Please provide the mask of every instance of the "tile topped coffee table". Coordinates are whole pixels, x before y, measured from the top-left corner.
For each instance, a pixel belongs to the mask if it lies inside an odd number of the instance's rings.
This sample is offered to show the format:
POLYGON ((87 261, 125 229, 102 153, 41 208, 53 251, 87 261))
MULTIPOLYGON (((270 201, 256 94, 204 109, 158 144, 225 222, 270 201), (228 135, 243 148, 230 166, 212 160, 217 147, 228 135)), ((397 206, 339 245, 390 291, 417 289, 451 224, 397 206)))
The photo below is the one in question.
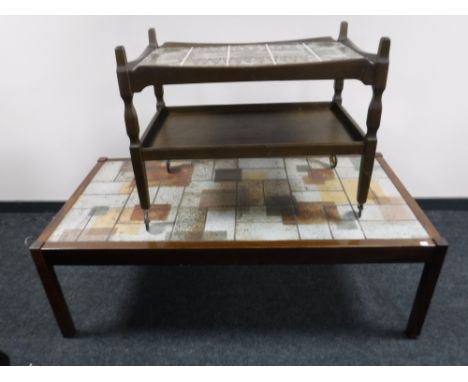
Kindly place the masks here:
POLYGON ((149 233, 145 228, 130 161, 101 159, 82 184, 30 249, 63 335, 72 336, 75 329, 54 271, 53 265, 144 264, 276 264, 422 262, 426 264, 407 329, 407 336, 416 337, 420 332, 446 251, 447 244, 401 184, 382 157, 377 155, 367 206, 359 220, 355 201, 359 172, 360 156, 340 156, 336 169, 330 169, 328 157, 254 158, 173 161, 173 173, 167 173, 164 161, 147 162, 147 170, 151 202, 151 223, 149 233))

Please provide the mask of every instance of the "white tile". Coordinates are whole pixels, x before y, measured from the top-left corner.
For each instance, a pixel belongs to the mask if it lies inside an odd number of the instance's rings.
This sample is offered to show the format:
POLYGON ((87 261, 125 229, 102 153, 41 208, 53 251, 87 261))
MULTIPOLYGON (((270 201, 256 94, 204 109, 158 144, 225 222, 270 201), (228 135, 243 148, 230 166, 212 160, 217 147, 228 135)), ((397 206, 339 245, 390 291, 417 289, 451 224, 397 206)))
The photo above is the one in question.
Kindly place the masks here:
POLYGON ((302 179, 304 177, 308 175, 308 174, 307 170, 303 171, 298 171, 298 166, 301 170, 302 168, 306 169, 310 169, 308 162, 306 158, 286 158, 285 160, 287 175, 290 180, 298 178, 302 179))
POLYGON ((345 220, 337 222, 330 221, 329 223, 333 238, 337 240, 350 240, 365 239, 364 235, 357 221, 349 220, 345 220))
POLYGON ((284 163, 282 158, 239 158, 239 168, 244 169, 266 169, 279 168, 284 169, 284 163))
MULTIPOLYGON (((385 219, 379 207, 381 206, 377 205, 366 204, 363 209, 362 212, 361 216, 360 221, 369 220, 377 221, 381 221, 385 220, 385 219)), ((355 204, 354 209, 357 214, 358 210, 357 205, 356 206, 355 204)))
POLYGON ((101 207, 107 207, 112 208, 123 207, 129 197, 128 195, 119 194, 103 195, 88 195, 82 194, 79 198, 74 205, 73 208, 74 209, 101 207))
POLYGON ((192 180, 211 180, 213 175, 214 160, 198 160, 192 162, 193 169, 192 176, 192 180))
POLYGON ((339 217, 340 220, 355 220, 357 219, 356 215, 353 210, 353 208, 349 205, 338 205, 334 206, 336 207, 339 217))
POLYGON ((297 225, 284 225, 281 223, 237 223, 236 230, 236 240, 244 240, 248 241, 253 240, 266 240, 270 241, 281 240, 299 240, 297 225))
POLYGON ((181 200, 184 191, 184 187, 176 187, 164 186, 160 186, 158 191, 154 200, 154 204, 169 204, 173 206, 178 206, 181 200))
POLYGON ((215 160, 215 164, 214 168, 217 169, 233 169, 237 168, 237 159, 217 159, 219 160, 215 160))
POLYGON ((299 224, 298 227, 301 240, 327 240, 332 238, 331 233, 329 227, 327 223, 323 224, 299 224))
POLYGON ((365 234, 368 239, 405 239, 428 238, 430 237, 418 221, 395 221, 391 222, 387 221, 364 221, 360 222, 365 234))
POLYGON ((353 167, 337 167, 335 170, 339 177, 339 178, 343 179, 348 178, 352 178, 354 179, 359 178, 359 169, 357 169, 353 167))
POLYGON ((98 182, 111 182, 117 177, 124 162, 122 161, 106 161, 99 170, 95 176, 94 175, 93 181, 98 182))
POLYGON ((399 192, 390 179, 373 179, 372 183, 373 183, 379 187, 383 192, 386 197, 393 197, 397 196, 399 197, 401 196, 399 192))
POLYGON ((290 187, 292 192, 314 191, 319 191, 319 186, 316 184, 308 184, 304 183, 303 179, 299 178, 289 178, 290 187))
POLYGON ((336 169, 337 168, 344 168, 349 167, 357 169, 361 168, 360 167, 361 156, 338 156, 338 161, 336 169))
POLYGON ((130 182, 98 182, 92 181, 86 188, 83 193, 84 194, 128 194, 130 187, 133 187, 130 182))
POLYGON ((209 208, 207 212, 205 227, 205 233, 207 232, 214 233, 218 232, 222 233, 226 233, 226 240, 234 240, 236 217, 236 213, 235 208, 209 208))
POLYGON ((164 223, 150 223, 150 232, 147 232, 143 223, 140 224, 117 224, 114 229, 109 238, 109 241, 140 241, 144 242, 149 241, 168 241, 172 230, 173 225, 164 223))
POLYGON ((318 202, 322 201, 321 193, 318 191, 307 191, 303 192, 293 192, 293 196, 297 202, 318 202))

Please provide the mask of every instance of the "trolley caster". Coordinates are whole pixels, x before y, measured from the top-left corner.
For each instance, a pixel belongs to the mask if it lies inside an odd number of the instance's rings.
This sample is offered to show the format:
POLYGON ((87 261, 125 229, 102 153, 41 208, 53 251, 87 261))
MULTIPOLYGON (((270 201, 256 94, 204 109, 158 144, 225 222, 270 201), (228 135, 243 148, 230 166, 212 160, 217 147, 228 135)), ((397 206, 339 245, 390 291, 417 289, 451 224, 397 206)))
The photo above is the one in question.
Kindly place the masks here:
POLYGON ((149 215, 149 210, 144 210, 144 220, 146 231, 150 232, 149 231, 149 226, 150 222, 149 215))
POLYGON ((358 204, 358 218, 361 218, 362 214, 363 206, 363 204, 358 204))
POLYGON ((336 155, 330 155, 329 159, 330 165, 330 166, 332 169, 336 168, 338 160, 337 159, 336 155))
POLYGON ((174 172, 171 170, 170 161, 171 160, 167 160, 166 163, 166 169, 168 173, 172 174, 174 172))

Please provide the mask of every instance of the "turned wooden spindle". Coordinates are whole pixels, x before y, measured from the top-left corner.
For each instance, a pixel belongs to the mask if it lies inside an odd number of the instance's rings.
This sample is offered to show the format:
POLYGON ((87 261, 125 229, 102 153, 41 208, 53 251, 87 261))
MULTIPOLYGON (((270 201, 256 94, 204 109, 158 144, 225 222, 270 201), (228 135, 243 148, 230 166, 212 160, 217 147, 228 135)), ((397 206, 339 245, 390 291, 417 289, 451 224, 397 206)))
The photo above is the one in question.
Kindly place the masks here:
POLYGON ((382 96, 385 89, 387 78, 389 61, 390 39, 385 37, 380 40, 377 56, 377 60, 375 64, 375 72, 374 83, 372 86, 372 98, 368 109, 367 122, 366 120, 367 130, 364 145, 364 149, 360 167, 360 173, 357 196, 359 213, 360 217, 364 204, 367 199, 373 168, 377 144, 377 132, 380 126, 382 110, 382 96))
MULTIPOLYGON (((337 104, 342 104, 342 93, 344 85, 344 83, 343 79, 336 79, 334 82, 334 91, 333 102, 337 104)), ((348 24, 346 21, 342 21, 340 27, 339 36, 337 41, 342 42, 346 40, 347 38, 348 24)))
MULTIPOLYGON (((160 84, 155 84, 154 87, 154 91, 156 98, 157 102, 156 103, 156 109, 159 110, 164 107, 165 107, 164 94, 163 86, 160 84)), ((157 37, 156 32, 154 28, 150 28, 148 31, 149 46, 155 49, 159 47, 157 40, 157 37)))
POLYGON ((127 134, 130 140, 131 144, 139 144, 139 126, 137 114, 133 104, 133 94, 130 87, 128 79, 128 73, 126 69, 127 61, 125 47, 120 46, 115 49, 117 65, 117 72, 121 97, 124 102, 124 116, 127 134))
MULTIPOLYGON (((145 218, 148 216, 148 211, 150 204, 148 186, 145 166, 141 154, 139 132, 139 124, 137 114, 133 102, 133 92, 130 84, 129 73, 127 67, 128 64, 125 50, 123 46, 118 46, 115 50, 119 88, 121 97, 124 103, 124 117, 127 134, 130 140, 130 151, 137 189, 141 206, 145 211, 145 218)), ((145 223, 148 220, 147 229, 149 228, 149 219, 145 219, 145 223)))

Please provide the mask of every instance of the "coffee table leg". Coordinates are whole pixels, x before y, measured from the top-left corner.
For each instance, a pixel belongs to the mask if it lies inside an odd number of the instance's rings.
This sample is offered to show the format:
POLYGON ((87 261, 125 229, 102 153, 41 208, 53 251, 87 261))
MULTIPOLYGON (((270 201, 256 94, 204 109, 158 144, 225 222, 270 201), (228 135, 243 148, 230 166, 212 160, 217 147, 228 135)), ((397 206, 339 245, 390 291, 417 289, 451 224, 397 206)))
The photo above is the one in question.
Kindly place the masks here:
POLYGON ((60 285, 55 272, 53 266, 47 262, 40 250, 30 250, 39 275, 46 293, 47 297, 52 309, 58 325, 62 333, 63 337, 73 337, 75 333, 75 327, 60 285))
POLYGON ((444 260, 447 249, 447 247, 440 247, 440 254, 435 255, 434 259, 425 263, 425 264, 416 295, 406 330, 406 337, 416 339, 421 332, 430 304, 435 288, 444 260))

